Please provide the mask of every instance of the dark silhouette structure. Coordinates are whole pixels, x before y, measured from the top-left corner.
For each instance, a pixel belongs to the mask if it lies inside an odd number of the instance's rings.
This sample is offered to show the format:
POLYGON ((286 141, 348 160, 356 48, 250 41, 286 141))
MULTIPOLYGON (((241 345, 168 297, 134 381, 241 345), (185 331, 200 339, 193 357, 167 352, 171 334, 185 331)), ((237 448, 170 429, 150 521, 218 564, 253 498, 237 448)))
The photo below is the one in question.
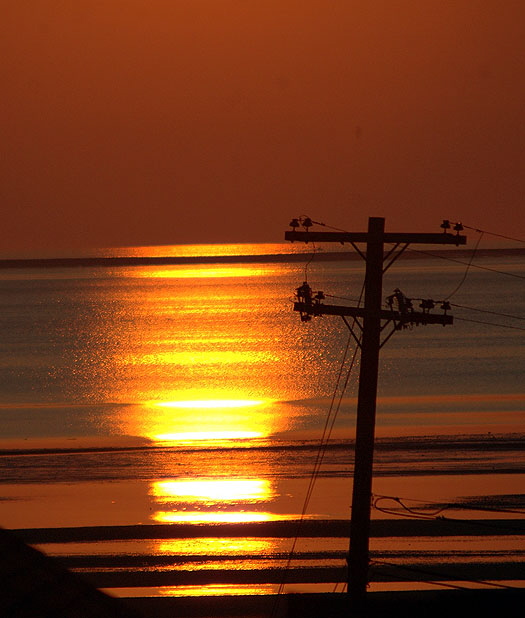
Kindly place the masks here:
POLYGON ((409 324, 452 324, 452 316, 445 314, 436 316, 430 312, 430 301, 426 301, 420 313, 410 310, 400 290, 394 293, 389 310, 382 310, 382 288, 383 274, 407 248, 411 243, 426 244, 459 245, 466 244, 466 238, 458 233, 463 229, 460 223, 454 226, 455 235, 448 232, 451 227, 449 220, 442 223, 443 233, 428 234, 414 233, 385 233, 385 218, 373 217, 369 218, 368 231, 363 233, 338 232, 313 232, 311 228, 314 222, 308 217, 302 219, 293 219, 291 223, 292 231, 286 232, 285 239, 290 241, 350 243, 366 262, 364 293, 364 307, 348 307, 329 305, 305 302, 304 296, 299 295, 294 307, 305 321, 314 315, 342 315, 361 349, 361 354, 356 429, 355 457, 349 556, 348 561, 348 589, 351 602, 357 610, 364 603, 368 580, 370 521, 372 479, 379 355, 380 349, 395 331, 409 324), (352 316, 359 327, 361 339, 346 320, 346 316, 352 316), (381 341, 383 330, 391 322, 393 326, 391 332, 381 341), (366 247, 365 253, 356 245, 365 243, 366 247), (305 231, 296 231, 302 221, 305 231), (397 312, 393 307, 394 298, 398 303, 397 312), (394 246, 385 252, 385 244, 394 246))

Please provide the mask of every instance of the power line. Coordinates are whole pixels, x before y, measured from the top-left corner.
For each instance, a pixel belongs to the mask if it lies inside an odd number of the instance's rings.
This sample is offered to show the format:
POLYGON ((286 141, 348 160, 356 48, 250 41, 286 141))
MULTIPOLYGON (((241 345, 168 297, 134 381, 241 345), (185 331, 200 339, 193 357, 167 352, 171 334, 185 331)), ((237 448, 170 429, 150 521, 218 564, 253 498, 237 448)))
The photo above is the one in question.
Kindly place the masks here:
POLYGON ((316 256, 317 250, 315 243, 313 241, 312 245, 313 249, 311 256, 305 264, 304 269, 304 281, 308 281, 308 270, 310 265, 316 256))
MULTIPOLYGON (((408 249, 408 251, 418 253, 427 256, 450 261, 464 265, 468 265, 468 263, 458 259, 443 255, 437 254, 430 252, 413 249, 408 249)), ((470 267, 488 271, 521 279, 525 279, 525 276, 514 273, 503 271, 489 267, 476 264, 471 264, 470 267)))
POLYGON ((455 316, 454 319, 462 321, 470 322, 480 324, 498 327, 516 330, 525 331, 525 328, 520 327, 516 326, 508 325, 501 324, 476 320, 455 316))
POLYGON ((427 519, 435 519, 443 512, 448 509, 448 505, 441 506, 431 513, 424 513, 408 506, 398 497, 379 495, 374 495, 373 507, 377 510, 386 514, 392 514, 397 515, 398 513, 396 510, 378 506, 379 501, 384 500, 391 500, 400 505, 409 515, 402 513, 404 517, 427 519))
MULTIPOLYGON (((462 225, 463 228, 471 230, 481 234, 485 234, 500 238, 507 240, 525 244, 525 240, 523 239, 497 233, 464 224, 465 223, 453 222, 457 225, 462 225)), ((304 215, 298 219, 302 224, 305 220, 311 224, 318 225, 332 230, 347 233, 348 230, 332 226, 323 222, 316 221, 304 215)))
POLYGON ((483 232, 478 238, 475 246, 468 263, 462 279, 456 287, 444 300, 448 300, 457 293, 464 283, 466 279, 474 258, 475 256, 481 240, 483 236, 483 232))
MULTIPOLYGON (((410 566, 402 564, 388 562, 381 560, 374 560, 372 563, 379 566, 383 565, 397 568, 403 570, 433 577, 442 578, 445 574, 434 571, 414 566, 410 566)), ((447 575, 449 580, 466 583, 479 584, 492 587, 506 589, 514 589, 514 587, 503 584, 481 580, 462 578, 458 578, 455 576, 447 575)), ((464 590, 469 590, 463 586, 452 584, 438 579, 437 581, 433 580, 423 580, 425 583, 464 590)), ((396 576, 399 580, 403 581, 400 576, 396 576)))
MULTIPOLYGON (((298 523, 298 528, 303 522, 321 467, 336 419, 356 360, 358 346, 355 347, 341 392, 336 406, 335 403, 336 399, 347 358, 351 340, 350 335, 344 352, 331 401, 325 423, 316 458, 304 501, 300 517, 298 523)), ((276 615, 279 598, 283 592, 286 581, 286 573, 289 569, 295 550, 299 536, 298 533, 294 538, 288 557, 282 581, 280 583, 272 612, 272 616, 276 615)), ((364 291, 364 285, 361 292, 361 298, 364 291)))
POLYGON ((463 224, 463 228, 469 229, 475 231, 479 233, 486 234, 497 237, 521 243, 525 243, 525 240, 496 233, 487 231, 488 230, 483 230, 463 224))
MULTIPOLYGON (((513 273, 498 270, 493 268, 472 263, 474 257, 480 241, 484 234, 499 237, 507 240, 511 240, 516 242, 525 243, 525 240, 512 237, 484 230, 463 224, 463 227, 478 232, 480 235, 476 247, 468 263, 458 259, 447 256, 435 254, 430 252, 413 249, 409 249, 408 251, 422 254, 423 255, 451 261, 457 263, 467 265, 467 270, 461 283, 461 286, 466 277, 467 273, 470 268, 475 268, 504 275, 515 277, 521 279, 525 279, 525 276, 513 273)), ((308 228, 314 224, 336 231, 347 233, 347 230, 328 225, 322 222, 315 221, 308 217, 304 216, 298 219, 303 225, 306 220, 308 228)))
POLYGON ((494 311, 471 307, 466 306, 459 304, 454 303, 450 303, 451 306, 467 310, 485 313, 502 317, 505 317, 520 320, 525 320, 525 317, 508 314, 494 311))
MULTIPOLYGON (((419 518, 424 520, 431 519, 445 519, 448 521, 459 521, 449 517, 441 516, 441 513, 447 510, 473 510, 485 512, 506 513, 521 515, 525 514, 525 511, 519 509, 491 508, 487 506, 478 506, 470 504, 465 505, 450 503, 444 504, 437 502, 424 501, 407 498, 400 498, 395 496, 379 495, 376 494, 372 504, 375 509, 386 514, 394 515, 412 518, 419 518), (390 500, 398 504, 406 513, 400 511, 394 507, 390 508, 378 506, 380 500, 390 500), (422 502, 422 506, 418 508, 410 507, 405 504, 406 499, 415 502, 422 502), (434 507, 434 511, 430 513, 422 512, 429 509, 432 506, 434 507)), ((463 524, 469 521, 461 520, 463 524)))
MULTIPOLYGON (((348 353, 351 340, 349 336, 340 367, 324 428, 319 448, 310 482, 306 496, 302 514, 305 514, 323 461, 327 446, 329 440, 347 387, 356 359, 358 348, 356 345, 353 353, 343 386, 340 390, 340 395, 336 406, 335 403, 348 353)), ((358 303, 360 304, 364 291, 364 285, 363 285, 358 303)))
POLYGON ((326 293, 325 292, 325 297, 330 298, 349 301, 354 302, 360 303, 361 301, 361 299, 356 299, 348 297, 334 295, 326 293))
MULTIPOLYGON (((363 317, 361 341, 354 335, 361 348, 361 360, 357 414, 350 536, 350 550, 348 560, 348 586, 350 593, 359 604, 364 601, 368 581, 367 572, 369 560, 369 536, 374 439, 379 351, 390 335, 381 344, 381 333, 385 327, 401 315, 401 326, 408 323, 443 324, 452 323, 452 316, 446 314, 451 304, 447 301, 443 302, 444 316, 428 315, 434 307, 433 301, 423 300, 421 306, 422 312, 408 311, 413 307, 400 291, 395 297, 399 305, 399 312, 389 311, 381 310, 383 274, 411 243, 447 245, 464 245, 467 238, 459 233, 464 228, 459 224, 454 225, 455 236, 446 232, 452 227, 446 219, 441 226, 445 233, 384 233, 385 219, 380 217, 369 217, 368 232, 313 232, 309 230, 315 223, 309 218, 302 217, 291 221, 292 231, 285 232, 285 239, 292 241, 301 240, 305 242, 332 242, 356 244, 366 243, 366 253, 356 249, 366 262, 365 283, 365 309, 323 304, 324 294, 320 292, 314 297, 311 289, 306 283, 297 290, 297 300, 293 309, 300 312, 302 321, 309 321, 313 316, 332 315, 363 317), (395 247, 385 255, 385 243, 392 243, 395 247), (305 231, 295 231, 302 226, 305 231)), ((481 232, 462 278, 448 298, 455 294, 461 288, 473 263, 483 232, 481 232)), ((437 515, 425 515, 398 502, 411 517, 433 518, 437 515)), ((525 277, 485 267, 480 268, 525 279, 525 277)), ((329 425, 331 430, 335 418, 328 416, 325 431, 329 425)), ((311 480, 312 485, 318 475, 317 461, 311 480)), ((520 330, 525 329, 501 324, 485 323, 520 330)), ((460 260, 444 257, 455 262, 465 264, 460 260)), ((324 454, 321 450, 318 457, 319 462, 324 454)), ((394 321, 393 333, 398 327, 394 321)), ((311 492, 309 487, 306 505, 311 492)), ((467 321, 483 323, 479 321, 465 319, 467 321)))

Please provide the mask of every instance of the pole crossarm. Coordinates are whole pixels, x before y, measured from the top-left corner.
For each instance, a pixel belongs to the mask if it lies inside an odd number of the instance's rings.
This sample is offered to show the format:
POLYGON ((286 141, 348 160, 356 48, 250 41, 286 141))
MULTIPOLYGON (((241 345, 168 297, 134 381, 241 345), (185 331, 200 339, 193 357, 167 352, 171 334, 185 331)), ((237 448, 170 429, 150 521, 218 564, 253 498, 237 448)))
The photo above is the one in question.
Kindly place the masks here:
MULTIPOLYGON (((379 317, 385 320, 391 320, 401 325, 406 324, 424 325, 429 324, 442 324, 443 326, 453 324, 453 316, 448 314, 443 315, 412 311, 405 313, 389 310, 380 310, 379 317)), ((294 310, 304 314, 313 316, 334 315, 347 316, 357 318, 364 318, 366 314, 366 309, 362 308, 336 305, 331 305, 313 302, 315 303, 294 302, 294 310)))
MULTIPOLYGON (((462 245, 466 245, 466 236, 457 234, 441 233, 395 233, 385 232, 382 236, 383 243, 404 244, 425 244, 462 245)), ((370 235, 366 232, 314 232, 310 231, 302 232, 293 230, 285 232, 285 239, 292 242, 297 241, 308 243, 309 242, 331 242, 343 244, 346 243, 367 243, 370 235)))

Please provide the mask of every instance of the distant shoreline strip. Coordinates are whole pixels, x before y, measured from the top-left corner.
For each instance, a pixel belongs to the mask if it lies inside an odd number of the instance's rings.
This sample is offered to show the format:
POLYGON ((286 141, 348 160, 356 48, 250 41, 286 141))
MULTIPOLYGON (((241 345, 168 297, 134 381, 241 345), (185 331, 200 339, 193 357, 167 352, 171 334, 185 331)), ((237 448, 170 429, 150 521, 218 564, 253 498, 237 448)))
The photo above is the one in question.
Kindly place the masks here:
MULTIPOLYGON (((105 257, 4 259, 0 259, 0 269, 35 269, 97 267, 108 268, 142 266, 166 266, 208 264, 273 263, 292 263, 303 262, 311 256, 310 252, 284 254, 209 256, 134 257, 105 257)), ((355 252, 315 252, 315 261, 335 261, 358 260, 362 258, 355 252)), ((525 255, 525 249, 518 248, 514 249, 488 249, 476 252, 478 257, 502 256, 511 257, 525 255)), ((451 250, 447 251, 433 251, 431 256, 440 255, 448 257, 461 256, 467 254, 469 250, 451 250)), ((405 254, 402 259, 418 259, 429 257, 423 252, 405 254)))
MULTIPOLYGON (((350 522, 346 520, 293 520, 243 524, 151 524, 28 529, 11 530, 27 544, 36 544, 157 539, 198 538, 233 538, 237 537, 272 538, 318 537, 348 538, 350 534, 350 522)), ((456 536, 501 536, 525 534, 525 519, 446 519, 426 520, 372 520, 371 525, 371 537, 456 536)))
MULTIPOLYGON (((157 444, 153 443, 127 446, 122 445, 73 447, 66 447, 2 448, 0 439, 0 458, 35 456, 49 456, 95 454, 105 454, 135 452, 172 451, 188 453, 201 452, 204 445, 207 450, 228 451, 268 451, 272 452, 291 451, 318 451, 318 440, 304 441, 289 441, 260 444, 247 442, 244 446, 215 446, 211 443, 193 445, 181 443, 175 445, 157 444)), ((377 452, 418 451, 423 450, 431 452, 451 449, 465 451, 504 452, 511 451, 522 452, 525 442, 525 433, 519 432, 501 434, 464 434, 445 436, 420 436, 382 437, 376 439, 376 448, 377 452)), ((355 441, 351 439, 338 440, 334 439, 325 445, 326 450, 353 450, 355 441)), ((515 466, 516 471, 522 471, 515 466)), ((411 474, 417 472, 412 469, 411 474)))

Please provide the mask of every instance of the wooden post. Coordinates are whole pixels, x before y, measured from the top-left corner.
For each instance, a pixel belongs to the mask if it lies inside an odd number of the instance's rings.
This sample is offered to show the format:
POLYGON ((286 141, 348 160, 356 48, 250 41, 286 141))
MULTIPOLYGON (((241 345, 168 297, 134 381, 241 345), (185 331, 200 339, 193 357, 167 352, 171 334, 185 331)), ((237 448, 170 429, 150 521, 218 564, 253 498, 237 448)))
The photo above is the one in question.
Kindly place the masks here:
POLYGON ((369 541, 375 425, 379 354, 380 346, 384 235, 384 218, 370 218, 367 239, 365 286, 365 299, 356 428, 354 478, 353 483, 350 546, 348 561, 348 590, 353 603, 360 604, 364 601, 368 582, 369 541))

